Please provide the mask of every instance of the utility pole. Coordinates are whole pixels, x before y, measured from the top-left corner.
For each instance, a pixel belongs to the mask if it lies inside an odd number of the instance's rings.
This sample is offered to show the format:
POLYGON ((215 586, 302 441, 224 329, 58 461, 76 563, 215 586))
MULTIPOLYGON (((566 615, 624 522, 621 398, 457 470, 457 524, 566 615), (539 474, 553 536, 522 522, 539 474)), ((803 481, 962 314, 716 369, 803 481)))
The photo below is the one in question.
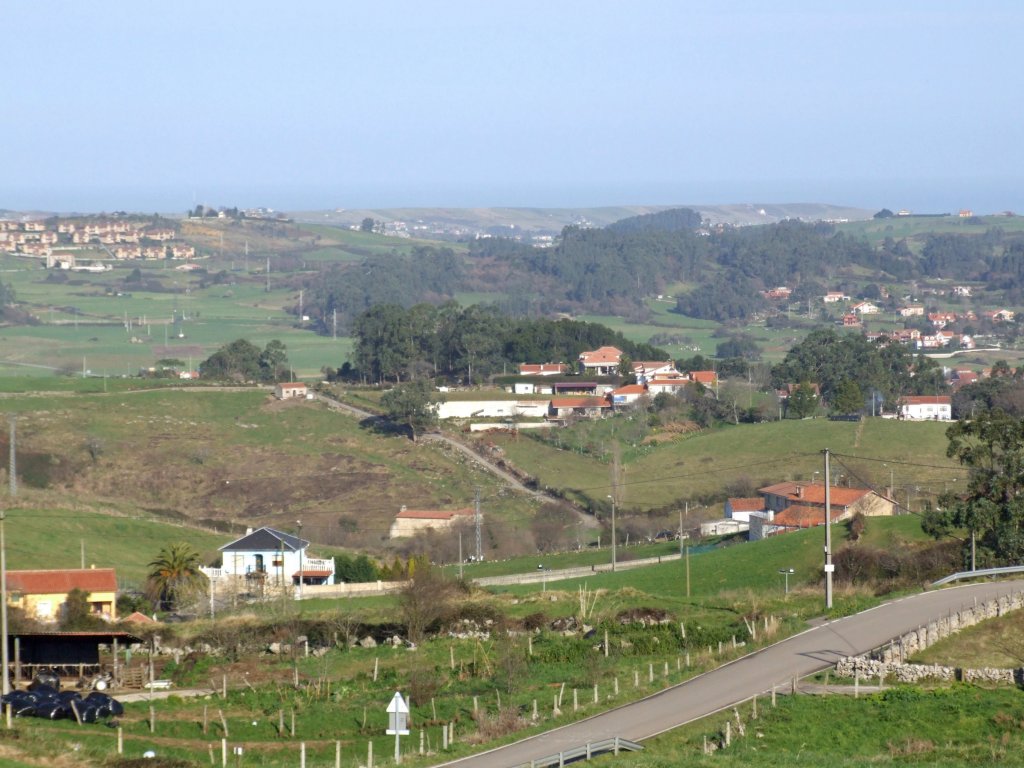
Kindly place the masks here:
POLYGON ((825 500, 825 539, 824 550, 825 562, 824 566, 825 578, 825 606, 827 610, 833 608, 833 576, 834 566, 832 562, 831 537, 831 527, 830 523, 831 513, 831 500, 830 451, 826 448, 824 452, 825 500))
POLYGON ((270 259, 269 254, 266 259, 266 272, 265 270, 266 286, 265 290, 268 294, 270 291, 270 259))
MULTIPOLYGON (((7 601, 5 529, 6 505, 0 505, 0 672, 2 672, 2 695, 6 696, 10 692, 9 667, 8 621, 8 605, 7 601)), ((10 428, 10 447, 9 458, 10 492, 12 502, 16 494, 16 469, 15 462, 16 418, 15 414, 9 414, 10 428)))
POLYGON ((337 339, 337 311, 335 307, 333 310, 333 326, 332 339, 335 340, 337 339))
POLYGON ((298 533, 299 543, 299 575, 298 596, 300 601, 303 597, 303 584, 304 580, 303 565, 303 542, 301 538, 302 530, 302 524, 301 520, 297 520, 298 533))
POLYGON ((475 513, 474 517, 475 527, 475 539, 476 561, 481 563, 482 559, 482 516, 480 500, 481 489, 478 486, 475 490, 475 513))
POLYGON ((303 315, 303 298, 304 290, 300 288, 299 295, 299 321, 301 326, 303 315))
POLYGON ((606 496, 611 500, 612 509, 611 524, 611 569, 613 573, 617 570, 617 545, 616 522, 616 502, 613 495, 606 496))
POLYGON ((459 532, 459 580, 462 581, 463 579, 463 537, 461 529, 459 532))
POLYGON ((16 426, 17 416, 13 414, 9 414, 9 485, 10 495, 12 499, 16 497, 17 493, 16 454, 16 426))

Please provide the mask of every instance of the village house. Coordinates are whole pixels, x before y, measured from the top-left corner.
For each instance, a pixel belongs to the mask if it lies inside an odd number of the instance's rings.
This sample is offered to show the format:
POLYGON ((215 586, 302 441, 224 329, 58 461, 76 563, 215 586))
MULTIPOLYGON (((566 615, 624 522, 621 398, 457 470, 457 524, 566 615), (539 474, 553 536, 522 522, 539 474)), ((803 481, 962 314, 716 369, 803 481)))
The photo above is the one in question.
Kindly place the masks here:
POLYGON ((852 306, 851 311, 856 314, 862 315, 867 314, 877 314, 880 310, 878 306, 869 301, 862 301, 852 306))
POLYGON ((312 558, 307 553, 310 542, 293 535, 268 527, 262 527, 256 530, 248 529, 246 535, 221 547, 222 564, 219 570, 203 569, 208 576, 218 577, 223 576, 244 578, 254 583, 282 585, 303 583, 312 585, 333 583, 334 574, 334 558, 312 558))
POLYGON ((900 402, 899 411, 899 417, 908 420, 935 420, 942 421, 951 420, 951 397, 947 395, 925 395, 923 396, 904 396, 900 402))
POLYGON ((87 593, 90 612, 107 620, 116 621, 116 604, 117 582, 114 568, 91 568, 87 569, 46 570, 8 570, 6 576, 6 585, 9 605, 23 610, 27 616, 41 621, 54 622, 62 618, 68 593, 76 589, 87 593))
POLYGON ((567 366, 563 363, 553 363, 533 364, 521 363, 518 372, 520 376, 544 376, 561 375, 567 373, 567 366))
POLYGON ((748 497, 728 498, 725 503, 725 517, 746 522, 750 522, 750 517, 752 513, 762 513, 766 511, 764 497, 748 497))
POLYGON ((287 383, 278 383, 275 387, 275 397, 280 400, 295 399, 305 399, 308 392, 308 388, 306 384, 301 382, 289 382, 287 383))
MULTIPOLYGON (((764 500, 764 512, 750 511, 749 540, 757 540, 775 534, 823 524, 825 519, 825 487, 823 483, 788 481, 758 489, 764 500)), ((831 486, 829 490, 831 511, 830 519, 834 521, 848 519, 858 513, 868 516, 885 516, 894 514, 895 506, 892 501, 869 489, 859 489, 831 486)))
POLYGON ((680 374, 679 375, 670 377, 656 377, 647 381, 647 390, 650 395, 655 395, 663 393, 676 394, 690 383, 690 379, 688 375, 680 374))
POLYGON ((699 383, 707 387, 715 387, 718 383, 718 378, 716 372, 712 370, 706 371, 691 371, 689 374, 691 381, 699 383))
POLYGON ((857 315, 851 313, 847 313, 843 315, 841 322, 843 327, 859 327, 863 324, 857 315))
POLYGON ((999 310, 987 311, 982 312, 982 317, 989 320, 994 323, 1005 322, 1010 322, 1014 320, 1015 315, 1014 311, 1003 309, 997 309, 999 310))
POLYGON ((570 396, 566 397, 556 397, 551 399, 548 412, 549 418, 563 419, 575 416, 589 418, 598 418, 604 415, 611 409, 611 405, 605 397, 570 396))
POLYGON ((389 531, 389 538, 393 539, 413 536, 419 532, 430 529, 439 530, 452 528, 460 521, 468 521, 473 519, 475 512, 470 508, 444 511, 428 510, 411 510, 403 505, 396 517, 389 531))
POLYGON ((785 286, 780 286, 778 287, 761 291, 762 296, 770 300, 784 300, 789 298, 793 290, 785 286))
POLYGON ((950 292, 951 295, 961 297, 970 297, 972 294, 972 288, 968 286, 956 285, 958 286, 953 286, 950 292))
POLYGON ((928 313, 928 319, 932 326, 937 329, 942 329, 951 324, 956 322, 958 318, 957 313, 947 312, 928 313))
POLYGON ((851 297, 840 292, 828 292, 822 297, 823 303, 833 303, 849 301, 851 297))
POLYGON ((898 314, 902 317, 924 316, 924 306, 920 305, 909 305, 899 309, 898 314))
POLYGON ((582 352, 579 356, 579 369, 581 374, 590 374, 602 376, 607 375, 615 375, 618 370, 618 365, 622 356, 622 351, 612 346, 603 346, 596 350, 582 352))
POLYGON ((613 390, 610 394, 612 405, 616 408, 627 406, 634 404, 643 397, 648 395, 647 389, 641 384, 632 384, 623 386, 613 390))
POLYGON ((666 361, 634 361, 632 364, 632 372, 639 384, 645 384, 651 379, 657 377, 667 377, 679 374, 673 361, 668 360, 666 361))

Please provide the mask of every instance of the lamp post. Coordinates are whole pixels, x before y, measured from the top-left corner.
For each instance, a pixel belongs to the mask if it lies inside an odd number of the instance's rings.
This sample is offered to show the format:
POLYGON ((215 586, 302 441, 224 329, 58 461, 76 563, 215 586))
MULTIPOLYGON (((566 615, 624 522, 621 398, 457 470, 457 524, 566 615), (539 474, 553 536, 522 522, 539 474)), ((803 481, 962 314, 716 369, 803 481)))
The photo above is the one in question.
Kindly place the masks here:
POLYGON ((298 593, 300 601, 303 596, 303 584, 304 580, 303 565, 303 549, 301 536, 302 532, 302 523, 300 519, 296 521, 298 527, 299 545, 299 588, 298 593))
POLYGON ((789 568, 787 569, 779 569, 777 573, 784 575, 784 594, 788 595, 789 591, 788 586, 788 580, 789 576, 794 574, 794 568, 789 568))
POLYGON ((615 499, 611 494, 606 497, 611 500, 612 512, 611 525, 612 523, 611 535, 612 539, 611 546, 612 557, 611 568, 614 573, 617 569, 617 546, 616 523, 616 504, 615 499))

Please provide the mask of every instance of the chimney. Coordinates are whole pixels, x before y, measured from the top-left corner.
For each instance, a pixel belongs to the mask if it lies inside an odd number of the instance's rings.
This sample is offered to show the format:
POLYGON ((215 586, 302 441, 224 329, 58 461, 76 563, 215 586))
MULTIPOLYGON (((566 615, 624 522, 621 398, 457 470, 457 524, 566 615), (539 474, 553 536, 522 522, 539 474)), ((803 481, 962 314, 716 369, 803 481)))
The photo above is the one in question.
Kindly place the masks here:
POLYGON ((250 535, 253 533, 253 529, 251 527, 247 527, 246 530, 246 535, 250 535))
POLYGON ((802 499, 803 497, 803 490, 804 492, 803 486, 797 484, 796 489, 796 495, 798 499, 802 499))
POLYGON ((406 505, 403 504, 400 509, 400 513, 402 513, 406 511, 407 509, 406 505))

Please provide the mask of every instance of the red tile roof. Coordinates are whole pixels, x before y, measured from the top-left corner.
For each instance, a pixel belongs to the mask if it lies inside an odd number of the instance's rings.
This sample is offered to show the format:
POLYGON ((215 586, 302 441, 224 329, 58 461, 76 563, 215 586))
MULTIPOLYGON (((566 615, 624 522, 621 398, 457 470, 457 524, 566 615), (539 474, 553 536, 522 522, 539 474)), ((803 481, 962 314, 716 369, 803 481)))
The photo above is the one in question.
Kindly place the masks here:
POLYGON ((760 511, 765 509, 765 501, 763 497, 741 497, 737 498, 732 498, 728 499, 728 503, 733 511, 746 512, 760 511))
POLYGON ((403 509, 398 513, 397 517, 403 519, 418 519, 449 520, 458 515, 471 516, 475 514, 474 510, 470 508, 465 509, 440 511, 430 510, 415 510, 403 509))
POLYGON ((617 364, 622 357, 622 351, 612 346, 603 346, 596 350, 581 352, 578 359, 585 364, 593 364, 597 365, 610 364, 617 364))
MULTIPOLYGON (((792 502, 815 505, 825 505, 825 488, 823 483, 810 483, 784 482, 759 489, 760 494, 767 495, 783 496, 792 502)), ((843 488, 831 486, 830 501, 833 506, 850 506, 873 492, 869 489, 861 489, 843 488)))
MULTIPOLYGON (((820 506, 792 505, 781 512, 777 513, 770 524, 784 527, 807 528, 816 526, 824 523, 824 511, 820 506)), ((844 513, 841 508, 833 507, 831 511, 831 519, 836 522, 844 513)))
POLYGON ((717 379, 717 374, 713 371, 691 371, 690 374, 691 379, 702 384, 713 384, 717 379))
POLYGON ((643 385, 635 384, 625 385, 616 389, 611 393, 614 395, 632 395, 630 394, 642 395, 646 393, 646 389, 643 385))
POLYGON ((519 365, 519 375, 526 375, 560 374, 566 371, 566 365, 561 363, 533 364, 526 364, 524 363, 519 365))
POLYGON ((904 396, 901 402, 905 405, 951 405, 951 396, 946 395, 936 396, 926 396, 904 396))
POLYGON ((117 583, 114 569, 105 568, 101 569, 39 570, 7 571, 7 590, 28 594, 66 594, 75 588, 90 592, 117 592, 117 583))

